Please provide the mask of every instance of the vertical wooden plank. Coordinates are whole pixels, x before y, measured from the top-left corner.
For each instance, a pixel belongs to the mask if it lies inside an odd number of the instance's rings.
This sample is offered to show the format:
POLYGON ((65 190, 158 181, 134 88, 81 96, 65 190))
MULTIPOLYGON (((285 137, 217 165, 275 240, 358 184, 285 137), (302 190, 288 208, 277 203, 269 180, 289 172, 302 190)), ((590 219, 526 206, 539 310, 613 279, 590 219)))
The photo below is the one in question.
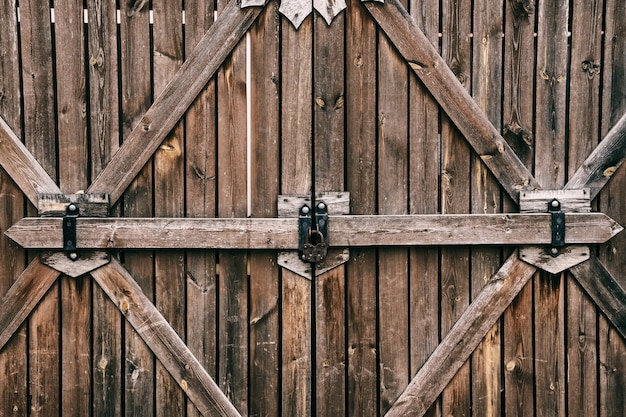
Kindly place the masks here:
MULTIPOLYGON (((155 217, 184 217, 184 158, 185 150, 182 123, 177 123, 154 154, 154 177, 155 217)), ((183 59, 182 0, 164 3, 158 2, 154 3, 153 46, 153 70, 154 78, 153 85, 155 97, 160 94, 172 78, 182 63, 183 59)), ((180 337, 185 335, 185 288, 184 251, 158 251, 155 255, 155 299, 157 308, 180 337)), ((161 363, 157 361, 156 374, 156 415, 184 415, 186 407, 184 394, 178 384, 161 363)))
MULTIPOLYGON (((12 0, 3 0, 0 4, 0 28, 0 68, 0 115, 18 136, 21 132, 21 97, 19 76, 20 72, 19 61, 18 27, 16 2, 12 0)), ((0 392, 0 415, 27 415, 28 395, 26 325, 23 325, 0 351, 0 376, 4 387, 0 392)), ((5 171, 0 168, 0 232, 4 232, 22 217, 25 211, 23 194, 5 171)), ((4 260, 0 264, 0 299, 4 296, 25 267, 25 255, 23 250, 2 233, 0 240, 0 256, 4 260)))
MULTIPOLYGON (((626 28, 623 23, 626 19, 626 10, 622 1, 616 0, 605 0, 605 36, 603 61, 601 65, 603 85, 602 92, 602 109, 601 136, 602 138, 626 111, 626 28)), ((599 408, 601 417, 615 417, 626 414, 626 398, 623 394, 626 390, 626 342, 605 318, 601 316, 598 336, 599 346, 599 379, 600 401, 599 408)), ((626 208, 623 203, 626 186, 626 171, 622 168, 615 173, 599 196, 599 208, 621 224, 626 224, 626 208)), ((619 282, 622 287, 626 289, 626 258, 623 253, 626 246, 626 235, 621 234, 601 246, 600 258, 605 266, 619 282)))
MULTIPOLYGON (((56 131, 55 120, 51 26, 50 9, 47 2, 35 1, 20 1, 20 36, 22 73, 28 75, 23 77, 24 115, 24 135, 28 149, 52 178, 57 180, 56 142, 55 135, 56 131)), ((57 282, 51 289, 31 315, 29 322, 28 348, 29 352, 29 394, 31 398, 30 411, 32 416, 48 416, 58 414, 60 410, 60 393, 61 379, 59 363, 61 359, 59 345, 60 322, 59 313, 59 285, 57 282)), ((36 214, 31 206, 29 213, 36 214)))
MULTIPOLYGON (((87 187, 89 176, 87 154, 86 79, 84 61, 85 42, 83 0, 55 3, 55 19, 54 30, 58 119, 57 126, 59 153, 58 169, 59 173, 59 186, 63 192, 74 193, 87 187)), ((62 275, 61 284, 61 311, 62 325, 61 329, 62 381, 61 407, 64 415, 73 416, 83 416, 90 414, 91 400, 91 346, 90 342, 91 324, 91 280, 88 275, 74 279, 62 275)))
MULTIPOLYGON (((346 12, 346 92, 345 100, 346 111, 346 188, 351 194, 351 214, 376 214, 376 97, 377 33, 375 24, 359 1, 355 0, 348 4, 346 12)), ((377 416, 378 399, 377 328, 376 249, 353 249, 346 270, 347 362, 348 370, 346 415, 352 417, 367 415, 377 416)))
MULTIPOLYGON (((568 176, 570 179, 598 143, 600 115, 600 82, 601 40, 604 0, 576 1, 572 3, 571 46, 569 117, 568 176)), ((566 335, 568 378, 567 410, 570 416, 598 415, 598 384, 597 317, 595 305, 574 279, 568 279, 567 292, 567 318, 566 335)))
MULTIPOLYGON (((504 70, 503 115, 503 136, 527 167, 532 167, 533 159, 533 93, 534 67, 534 53, 535 9, 534 2, 526 2, 522 0, 516 0, 511 2, 505 2, 504 70)), ((504 398, 504 411, 506 415, 534 415, 534 369, 532 305, 533 289, 531 284, 523 288, 504 314, 503 322, 504 330, 503 356, 505 373, 504 378, 505 393, 504 398)), ((505 211, 518 211, 516 203, 505 197, 504 202, 505 211)))
MULTIPOLYGON (((119 146, 119 107, 117 29, 116 6, 110 2, 104 0, 88 2, 88 44, 90 120, 89 138, 91 146, 91 178, 95 178, 104 168, 119 146)), ((92 411, 94 416, 122 416, 122 370, 124 365, 122 361, 122 320, 116 307, 99 287, 95 285, 92 293, 93 301, 92 319, 93 323, 92 358, 93 380, 93 404, 92 411)), ((119 209, 112 212, 119 215, 119 209)))
MULTIPOLYGON (((501 126, 502 78, 503 8, 503 3, 497 4, 484 0, 475 0, 473 7, 473 32, 472 95, 480 107, 499 132, 501 126)), ((488 416, 498 416, 502 414, 501 405, 501 392, 503 387, 501 383, 501 322, 497 322, 487 334, 471 357, 471 381, 472 411, 475 415, 488 416)), ((501 211, 501 194, 499 184, 477 154, 472 151, 470 172, 471 180, 471 212, 479 214, 493 214, 501 211)), ((473 247, 471 251, 471 299, 477 298, 488 279, 497 272, 501 264, 500 247, 473 247)))
MULTIPOLYGON (((120 59, 122 127, 123 138, 128 136, 150 105, 152 100, 152 91, 150 33, 148 2, 120 2, 120 28, 121 44, 120 59)), ((130 326, 124 324, 124 411, 125 415, 150 416, 155 414, 154 373, 155 362, 154 357, 141 338, 130 326)), ((142 170, 124 193, 123 204, 123 215, 127 217, 151 217, 153 213, 152 160, 142 170)), ((142 251, 124 251, 124 264, 150 300, 154 302, 154 253, 142 251)))
MULTIPOLYGON (((425 87, 415 76, 410 76, 410 141, 409 148, 410 152, 409 193, 410 205, 409 209, 411 214, 431 214, 439 212, 439 189, 438 180, 440 167, 439 154, 439 106, 425 87)), ((439 343, 439 249, 414 247, 409 250, 410 280, 409 294, 410 318, 410 374, 412 378, 423 365, 439 343)), ((439 2, 423 2, 411 1, 409 11, 422 31, 434 46, 439 50, 439 2)), ((440 402, 435 402, 426 415, 433 416, 440 414, 440 402)))
MULTIPOLYGON (((281 17, 281 92, 281 193, 286 194, 311 194, 312 180, 311 160, 312 120, 312 18, 306 18, 297 31, 287 19, 281 17)), ((282 416, 311 416, 311 395, 311 317, 310 282, 295 274, 283 269, 282 274, 282 412, 282 416)))
MULTIPOLYGON (((444 117, 442 121, 441 143, 441 155, 442 161, 440 181, 441 193, 441 210, 442 214, 465 213, 470 209, 469 189, 470 185, 470 151, 469 146, 448 118, 444 117)), ((469 1, 461 0, 451 0, 442 2, 442 56, 459 81, 466 89, 470 90, 471 79, 470 68, 471 63, 470 59, 471 5, 469 1)), ((441 254, 441 333, 443 337, 448 332, 469 304, 470 293, 469 280, 469 248, 465 247, 443 248, 441 254)), ((442 414, 447 415, 461 415, 470 413, 471 403, 470 378, 469 362, 464 364, 442 394, 442 414)))
MULTIPOLYGON (((546 189, 560 188, 564 185, 566 170, 565 152, 566 146, 565 132, 568 47, 568 24, 569 6, 567 2, 551 1, 539 3, 537 50, 536 123, 535 128, 536 136, 535 171, 538 182, 546 189)), ((535 389, 537 415, 564 416, 566 412, 565 405, 565 392, 566 388, 564 346, 564 313, 565 294, 563 274, 553 275, 541 272, 535 278, 535 368, 536 372, 535 389)))
MULTIPOLYGON (((383 214, 406 214, 408 205, 408 90, 409 86, 407 65, 395 49, 392 43, 383 33, 379 31, 378 71, 377 75, 378 83, 378 213, 383 214)), ((379 353, 381 371, 380 380, 380 411, 383 415, 392 405, 410 381, 408 313, 408 250, 403 248, 380 248, 378 266, 379 306, 379 353)))
MULTIPOLYGON (((316 193, 327 191, 344 191, 344 181, 345 92, 345 14, 339 14, 329 26, 321 15, 314 13, 314 61, 313 68, 314 90, 313 134, 314 148, 314 180, 316 193)), ((315 363, 315 379, 316 414, 320 416, 335 415, 345 415, 346 380, 345 375, 345 266, 343 265, 316 277, 314 281, 315 301, 315 363)), ((334 207, 329 205, 328 209, 331 214, 334 207)))
MULTIPOLYGON (((279 58, 279 19, 277 2, 269 2, 250 30, 250 121, 251 213, 251 217, 277 217, 277 197, 279 192, 280 156, 279 58)), ((275 253, 251 251, 250 256, 250 342, 249 416, 280 416, 281 401, 279 380, 280 360, 279 305, 279 270, 275 253)))
MULTIPOLYGON (((186 217, 216 217, 215 187, 216 167, 216 108, 215 79, 211 79, 185 115, 186 177, 185 185, 186 217)), ((216 251, 190 250, 187 254, 186 274, 187 288, 187 345, 212 377, 217 381, 217 294, 216 251)), ((214 22, 214 2, 203 0, 185 1, 185 50, 187 54, 191 51, 214 22)), ((189 401, 187 411, 189 417, 200 416, 199 410, 189 401)))
MULTIPOLYGON (((217 195, 218 205, 217 212, 219 217, 247 217, 247 128, 246 79, 246 41, 243 37, 225 61, 217 75, 218 125, 217 158, 217 195)), ((219 294, 219 360, 218 371, 220 387, 238 410, 245 416, 248 412, 248 306, 249 284, 247 268, 248 257, 244 251, 219 251, 219 294)), ((218 3, 218 12, 222 4, 218 3)))

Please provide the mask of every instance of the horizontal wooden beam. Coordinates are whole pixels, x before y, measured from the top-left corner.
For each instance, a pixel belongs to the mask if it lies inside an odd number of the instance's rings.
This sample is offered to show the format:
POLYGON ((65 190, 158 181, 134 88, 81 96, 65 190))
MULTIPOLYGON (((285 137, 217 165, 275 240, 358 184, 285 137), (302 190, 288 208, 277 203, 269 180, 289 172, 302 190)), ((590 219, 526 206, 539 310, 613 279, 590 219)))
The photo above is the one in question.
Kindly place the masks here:
POLYGON ((113 259, 111 263, 91 272, 92 276, 104 291, 123 314, 135 330, 196 406, 202 415, 209 416, 240 417, 239 413, 229 401, 197 359, 151 301, 144 295, 140 287, 133 278, 117 260, 113 259))
POLYGON ((472 302, 419 371, 386 415, 386 417, 420 417, 424 415, 461 367, 465 363, 481 341, 532 276, 537 268, 519 260, 518 253, 514 252, 507 260, 500 269, 487 283, 479 295, 472 302))
POLYGON ((52 194, 57 194, 61 193, 60 189, 7 124, 0 116, 0 164, 35 207, 38 205, 39 194, 47 193, 52 194))
POLYGON ((385 3, 365 2, 365 6, 411 68, 420 79, 494 175, 512 199, 517 202, 519 191, 524 190, 529 191, 541 188, 530 172, 495 128, 446 63, 429 41, 403 6, 398 0, 385 0, 385 3))
POLYGON ((13 284, 7 293, 0 302, 0 351, 48 291, 61 273, 43 264, 36 257, 28 266, 13 284))
MULTIPOLYGON (((481 215, 456 214, 452 215, 346 215, 329 217, 329 245, 336 247, 484 245, 542 245, 551 243, 551 216, 547 214, 503 214, 481 215)), ((184 248, 242 249, 272 249, 287 250, 298 249, 298 219, 291 218, 78 218, 77 223, 77 246, 83 249, 114 249, 137 248, 151 249, 184 248)), ((6 231, 7 236, 26 249, 62 249, 62 218, 24 218, 6 231)), ((621 231, 622 227, 603 213, 566 213, 565 241, 569 244, 584 244, 603 243, 621 231)))
POLYGON ((626 338, 626 291, 602 264, 595 255, 591 255, 590 260, 570 268, 570 271, 582 287, 620 333, 625 340, 626 338))
POLYGON ((109 194, 111 205, 115 204, 125 190, 130 184, 192 103, 255 20, 263 8, 257 7, 241 9, 237 0, 231 0, 221 12, 218 19, 210 28, 164 90, 157 98, 140 121, 134 128, 108 164, 88 189, 87 193, 96 193, 109 194))
POLYGON ((574 189, 589 188, 591 192, 591 198, 593 199, 607 183, 626 158, 626 114, 624 114, 621 119, 617 122, 591 154, 583 163, 574 175, 566 185, 564 189, 574 189))

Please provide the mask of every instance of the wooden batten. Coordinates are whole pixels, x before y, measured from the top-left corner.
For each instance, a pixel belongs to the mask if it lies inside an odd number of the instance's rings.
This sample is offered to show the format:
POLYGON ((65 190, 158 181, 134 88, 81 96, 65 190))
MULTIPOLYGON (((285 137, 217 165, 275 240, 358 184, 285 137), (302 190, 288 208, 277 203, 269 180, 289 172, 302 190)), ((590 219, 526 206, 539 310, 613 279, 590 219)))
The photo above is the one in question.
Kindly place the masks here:
POLYGON ((40 194, 38 202, 38 211, 40 216, 47 217, 60 217, 65 215, 67 207, 71 202, 79 206, 80 216, 91 217, 107 217, 109 209, 109 200, 108 195, 104 194, 40 194))

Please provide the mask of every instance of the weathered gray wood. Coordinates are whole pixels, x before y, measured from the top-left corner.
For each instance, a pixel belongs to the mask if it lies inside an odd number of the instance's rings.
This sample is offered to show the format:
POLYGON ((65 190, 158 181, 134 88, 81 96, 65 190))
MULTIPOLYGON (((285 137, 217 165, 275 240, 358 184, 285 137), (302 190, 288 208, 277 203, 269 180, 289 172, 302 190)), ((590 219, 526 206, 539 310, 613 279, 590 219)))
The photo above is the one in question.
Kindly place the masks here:
POLYGON ((108 196, 104 194, 40 194, 38 201, 38 211, 40 216, 47 217, 60 217, 65 215, 67 207, 69 203, 76 203, 79 209, 79 215, 87 217, 108 217, 109 201, 108 196))
POLYGON ((40 259, 42 263, 50 267, 71 277, 76 278, 108 263, 110 259, 110 255, 106 252, 102 251, 78 251, 79 258, 75 260, 70 259, 67 253, 63 252, 41 252, 40 259))
POLYGON ((220 15, 220 19, 209 29, 192 53, 136 126, 107 166, 93 182, 87 191, 89 193, 109 193, 112 205, 116 202, 141 169, 149 159, 194 100, 262 10, 256 7, 240 9, 237 1, 231 1, 220 15))
POLYGON ((0 153, 0 164, 30 201, 37 207, 38 195, 44 193, 61 193, 60 189, 10 128, 2 117, 0 117, 0 145, 3 149, 0 153))
POLYGON ((196 405, 203 415, 240 416, 239 412, 235 409, 184 343, 153 304, 144 294, 133 278, 116 259, 109 264, 92 272, 93 277, 123 314, 126 318, 187 395, 196 405))
POLYGON ((37 305, 56 280, 60 273, 42 264, 38 259, 34 259, 10 288, 0 303, 0 351, 10 338, 37 305))
POLYGON ((364 4, 412 69, 419 77, 492 172, 513 200, 517 201, 519 191, 541 188, 527 168, 523 165, 510 147, 484 115, 477 104, 460 84, 455 75, 449 68, 400 3, 396 0, 387 0, 384 5, 368 2, 364 4))
POLYGON ((407 388, 386 415, 388 417, 410 417, 423 416, 431 405, 462 366, 488 331, 494 324, 535 272, 536 268, 518 260, 516 251, 503 265, 500 269, 489 281, 476 299, 472 302, 428 360, 413 379, 407 388))
POLYGON ((596 196, 609 180, 614 173, 622 164, 626 158, 626 113, 618 121, 580 167, 571 179, 566 183, 565 189, 571 189, 590 188, 592 200, 596 196))
POLYGON ((527 213, 544 213, 548 211, 548 203, 554 199, 559 200, 562 212, 576 212, 583 213, 591 211, 591 202, 589 189, 578 189, 576 190, 541 190, 529 192, 520 192, 519 211, 527 213))
POLYGON ((520 259, 543 270, 552 274, 557 274, 576 265, 589 259, 590 255, 590 249, 588 246, 576 245, 569 245, 559 249, 559 254, 555 257, 550 254, 547 246, 524 246, 519 248, 520 259))
MULTIPOLYGON (((330 246, 338 247, 359 246, 463 245, 512 245, 551 244, 551 214, 516 214, 460 215, 362 215, 329 216, 330 246)), ((214 219, 152 218, 79 218, 77 222, 77 246, 82 249, 117 248, 136 248, 147 249, 170 248, 274 249, 297 249, 298 241, 297 219, 289 218, 218 218, 214 219)), ((5 233, 24 248, 35 249, 62 249, 62 218, 23 218, 5 233)), ((622 227, 603 213, 567 213, 565 217, 566 229, 566 243, 603 243, 621 231, 622 227)))

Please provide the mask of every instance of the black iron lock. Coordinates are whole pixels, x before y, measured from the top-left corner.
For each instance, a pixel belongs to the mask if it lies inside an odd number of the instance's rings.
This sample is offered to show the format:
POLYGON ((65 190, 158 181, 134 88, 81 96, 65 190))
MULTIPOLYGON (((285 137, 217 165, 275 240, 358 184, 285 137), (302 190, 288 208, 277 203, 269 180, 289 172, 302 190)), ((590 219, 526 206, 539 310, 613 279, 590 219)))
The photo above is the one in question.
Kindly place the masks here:
POLYGON ((551 215, 551 229, 552 233, 551 246, 549 252, 554 258, 559 255, 561 247, 565 246, 565 213, 561 209, 561 204, 557 199, 553 199, 548 204, 548 211, 551 215))
POLYGON ((304 205, 300 208, 299 215, 299 252, 300 258, 303 262, 314 263, 322 262, 326 257, 328 249, 328 220, 327 207, 324 202, 318 202, 315 209, 315 217, 312 216, 311 209, 308 205, 304 205))
POLYGON ((63 218, 63 248, 66 252, 69 259, 73 261, 77 260, 79 256, 77 250, 77 246, 76 239, 77 241, 76 227, 77 219, 79 215, 79 208, 75 203, 71 203, 66 207, 66 212, 63 218))

